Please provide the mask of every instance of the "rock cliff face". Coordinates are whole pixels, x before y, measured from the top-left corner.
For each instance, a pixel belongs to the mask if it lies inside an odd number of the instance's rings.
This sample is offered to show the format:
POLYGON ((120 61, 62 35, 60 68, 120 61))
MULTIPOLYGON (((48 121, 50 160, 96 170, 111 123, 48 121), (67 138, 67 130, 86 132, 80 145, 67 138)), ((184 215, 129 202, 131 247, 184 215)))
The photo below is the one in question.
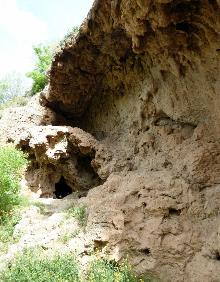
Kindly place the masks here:
POLYGON ((127 255, 139 274, 147 272, 160 277, 162 281, 220 281, 220 110, 220 80, 219 76, 220 64, 220 0, 97 0, 81 28, 79 35, 68 42, 55 56, 50 73, 49 91, 42 94, 43 104, 53 110, 57 114, 62 114, 68 121, 68 127, 41 127, 35 128, 41 135, 32 132, 20 138, 19 145, 32 156, 31 179, 35 190, 41 189, 42 194, 52 195, 55 190, 55 185, 63 176, 73 191, 78 190, 83 191, 86 196, 81 199, 89 208, 89 217, 85 235, 92 240, 95 249, 109 253, 118 260, 127 255))
POLYGON ((61 113, 72 120, 73 126, 77 126, 90 133, 113 152, 114 159, 100 165, 105 169, 105 183, 89 191, 85 200, 90 209, 88 230, 95 231, 97 244, 120 258, 128 253, 137 270, 142 273, 148 271, 159 275, 163 281, 219 281, 220 240, 219 236, 220 220, 219 216, 220 206, 220 145, 219 141, 220 125, 220 81, 219 77, 220 61, 220 1, 212 0, 155 0, 117 0, 111 1, 97 0, 94 5, 77 38, 70 41, 55 57, 51 70, 49 91, 44 97, 45 104, 56 112, 61 113))
POLYGON ((83 116, 83 120, 89 128, 88 119, 97 130, 97 122, 100 128, 110 123, 112 128, 126 118, 124 112, 129 113, 129 119, 138 119, 140 114, 145 115, 145 109, 139 109, 140 106, 145 107, 151 102, 151 115, 164 115, 174 120, 191 124, 195 126, 202 122, 210 122, 213 127, 219 128, 219 119, 218 110, 220 102, 218 73, 219 69, 219 45, 220 17, 218 1, 177 1, 171 0, 159 1, 131 1, 104 1, 96 1, 87 19, 82 26, 80 35, 74 40, 68 43, 64 49, 56 55, 51 71, 51 77, 50 90, 46 98, 48 103, 56 110, 77 118, 83 116), (104 112, 110 114, 103 120, 104 112))

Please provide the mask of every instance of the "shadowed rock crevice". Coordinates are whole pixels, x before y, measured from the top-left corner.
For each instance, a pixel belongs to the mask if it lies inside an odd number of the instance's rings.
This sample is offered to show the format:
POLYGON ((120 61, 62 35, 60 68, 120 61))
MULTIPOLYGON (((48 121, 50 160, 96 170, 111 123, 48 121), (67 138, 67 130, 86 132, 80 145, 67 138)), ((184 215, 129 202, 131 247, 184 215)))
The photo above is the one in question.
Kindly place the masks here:
POLYGON ((54 195, 58 198, 62 198, 73 192, 80 192, 82 196, 87 194, 88 190, 99 185, 104 182, 98 174, 97 163, 98 159, 96 155, 99 150, 100 144, 92 136, 77 128, 75 128, 48 126, 43 127, 36 126, 24 135, 17 146, 29 154, 29 166, 26 174, 26 178, 29 189, 36 193, 39 193, 40 197, 53 197, 54 195))
POLYGON ((65 178, 62 175, 59 181, 60 182, 55 183, 55 188, 54 197, 60 199, 61 199, 69 195, 73 192, 71 188, 66 182, 65 178))

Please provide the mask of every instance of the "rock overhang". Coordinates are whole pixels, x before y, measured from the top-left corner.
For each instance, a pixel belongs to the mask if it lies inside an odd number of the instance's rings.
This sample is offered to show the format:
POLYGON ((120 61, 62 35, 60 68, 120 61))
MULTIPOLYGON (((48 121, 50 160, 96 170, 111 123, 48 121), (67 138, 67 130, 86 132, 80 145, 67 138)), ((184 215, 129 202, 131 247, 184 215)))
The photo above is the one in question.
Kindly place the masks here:
POLYGON ((103 1, 99 0, 94 2, 93 6, 87 18, 82 25, 76 38, 70 39, 59 52, 55 55, 50 72, 50 83, 49 90, 45 96, 46 104, 55 110, 73 119, 80 120, 91 107, 94 97, 99 97, 113 95, 126 95, 133 86, 145 80, 148 84, 154 84, 154 102, 159 110, 163 111, 172 118, 179 121, 191 122, 195 125, 204 120, 209 120, 218 127, 220 118, 215 105, 219 105, 219 78, 217 70, 220 64, 219 48, 220 44, 220 9, 218 1, 200 1, 196 0, 186 1, 160 1, 126 1, 122 0, 116 1, 103 1), (196 89, 202 85, 200 92, 196 89), (210 86, 215 80, 214 87, 210 86))

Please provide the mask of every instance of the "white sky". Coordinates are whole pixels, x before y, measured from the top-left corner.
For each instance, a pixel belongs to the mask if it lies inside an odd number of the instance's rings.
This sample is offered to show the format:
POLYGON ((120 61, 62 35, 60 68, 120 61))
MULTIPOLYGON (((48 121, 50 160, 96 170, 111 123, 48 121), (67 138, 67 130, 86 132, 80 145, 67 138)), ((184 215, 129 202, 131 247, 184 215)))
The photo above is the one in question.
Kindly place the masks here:
POLYGON ((14 71, 24 74, 33 68, 34 58, 32 46, 34 45, 60 39, 73 27, 80 24, 86 16, 93 2, 93 0, 22 0, 0 0, 0 77, 4 76, 6 73, 14 71))

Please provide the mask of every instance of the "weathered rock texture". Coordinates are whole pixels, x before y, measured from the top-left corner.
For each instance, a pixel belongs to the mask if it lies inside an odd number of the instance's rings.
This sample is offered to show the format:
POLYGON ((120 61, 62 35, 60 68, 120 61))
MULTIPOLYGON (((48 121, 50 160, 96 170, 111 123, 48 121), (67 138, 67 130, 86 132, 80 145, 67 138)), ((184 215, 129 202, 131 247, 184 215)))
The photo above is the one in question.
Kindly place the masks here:
POLYGON ((89 134, 78 128, 74 128, 62 126, 33 126, 20 135, 17 146, 29 154, 30 162, 26 175, 26 179, 29 187, 33 192, 37 192, 42 197, 51 197, 55 196, 56 189, 56 185, 63 178, 66 184, 71 188, 72 192, 86 192, 90 189, 102 183, 101 177, 106 178, 99 167, 100 160, 99 155, 105 156, 106 155, 104 147, 89 134))
MULTIPOLYGON (((119 0, 111 1, 97 0, 94 5, 77 38, 68 43, 55 57, 51 70, 49 91, 45 97, 45 103, 57 112, 72 118, 73 124, 91 133, 103 144, 112 149, 116 163, 113 170, 109 169, 109 177, 103 185, 91 190, 85 200, 90 209, 88 230, 95 233, 98 246, 108 250, 119 258, 128 253, 138 272, 151 272, 160 276, 163 281, 220 281, 220 241, 219 236, 220 220, 219 216, 220 206, 219 198, 220 190, 220 145, 219 141, 220 125, 220 81, 219 77, 220 61, 220 1, 146 0, 119 0)), ((108 166, 112 167, 111 159, 108 166)))
POLYGON ((31 98, 30 99, 26 106, 20 107, 14 107, 8 108, 3 111, 2 116, 0 120, 0 143, 13 142, 17 143, 20 139, 20 135, 33 126, 42 125, 48 125, 67 124, 67 121, 60 115, 55 113, 48 108, 41 105, 40 98, 39 94, 31 98))
POLYGON ((146 107, 151 102, 151 112, 147 111, 149 116, 166 115, 170 118, 195 125, 204 121, 209 122, 218 129, 220 118, 218 114, 218 109, 220 105, 219 90, 220 24, 220 13, 218 1, 173 1, 130 0, 104 1, 99 0, 95 2, 87 20, 82 26, 80 35, 67 44, 66 48, 56 55, 51 71, 50 91, 46 98, 51 106, 59 112, 64 112, 74 117, 84 116, 84 120, 88 126, 87 120, 94 119, 91 124, 98 123, 101 118, 103 124, 110 123, 112 128, 123 120, 129 111, 130 121, 132 116, 137 119, 140 114, 145 115, 144 109, 140 109, 141 106, 146 107), (104 110, 109 116, 105 115, 105 123, 102 118, 104 110))
MULTIPOLYGON (((94 248, 108 252, 118 259, 128 254, 138 273, 150 272, 160 277, 162 281, 220 281, 220 129, 220 81, 219 77, 220 63, 220 0, 113 0, 96 0, 94 5, 77 38, 70 40, 54 59, 50 73, 50 82, 49 91, 43 96, 44 104, 60 114, 71 120, 73 128, 50 128, 51 133, 44 133, 49 129, 39 128, 43 138, 40 144, 32 134, 22 141, 36 162, 36 173, 48 179, 52 170, 52 178, 48 185, 55 184, 62 175, 73 189, 89 191, 87 196, 81 200, 89 207, 88 223, 85 236, 93 238, 94 248), (92 182, 87 170, 95 172, 95 177, 92 182), (87 159, 78 166, 76 161, 79 157, 87 159), (92 189, 100 181, 105 183, 92 189), (43 168, 44 174, 40 170, 39 163, 43 168)), ((54 190, 46 187, 46 192, 54 190)))

